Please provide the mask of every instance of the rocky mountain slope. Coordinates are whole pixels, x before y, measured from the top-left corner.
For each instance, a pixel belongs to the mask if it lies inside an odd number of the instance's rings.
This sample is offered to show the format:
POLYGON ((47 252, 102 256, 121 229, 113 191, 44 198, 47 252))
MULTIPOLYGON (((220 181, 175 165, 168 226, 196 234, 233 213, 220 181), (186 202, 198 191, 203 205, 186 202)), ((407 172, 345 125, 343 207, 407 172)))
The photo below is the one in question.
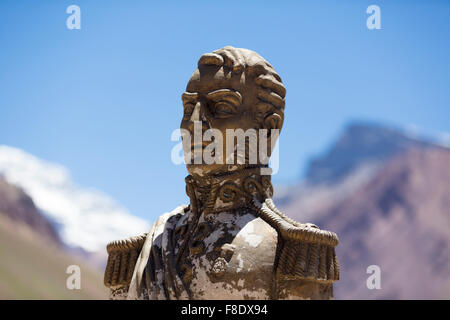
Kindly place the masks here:
POLYGON ((84 260, 69 252, 66 247, 61 241, 52 223, 39 212, 31 198, 21 189, 8 183, 0 177, 0 299, 107 299, 107 289, 103 285, 102 273, 89 265, 84 260), (66 286, 66 281, 69 276, 66 272, 69 265, 78 265, 81 270, 81 290, 69 290, 66 286))
POLYGON ((69 169, 60 164, 42 159, 21 149, 0 144, 0 173, 8 183, 19 186, 32 198, 37 208, 57 227, 58 234, 65 245, 75 248, 80 248, 91 253, 100 251, 105 252, 106 244, 113 240, 120 239, 146 232, 149 228, 148 222, 132 214, 112 197, 100 190, 94 188, 78 185, 72 177, 69 169))
POLYGON ((54 227, 39 211, 36 207, 32 199, 21 189, 8 183, 1 175, 0 177, 0 214, 19 224, 23 224, 29 227, 42 237, 57 245, 62 245, 61 241, 54 227))
POLYGON ((434 143, 412 137, 394 128, 387 127, 371 123, 354 122, 349 125, 340 136, 336 142, 321 156, 311 160, 306 175, 307 182, 311 184, 331 183, 343 178, 357 168, 363 165, 373 164, 379 164, 386 160, 404 152, 412 148, 427 148, 434 147, 434 143))
POLYGON ((450 298, 450 150, 424 141, 417 141, 397 132, 379 127, 350 126, 338 141, 324 157, 313 162, 304 182, 288 190, 277 203, 282 211, 302 222, 313 222, 322 228, 336 232, 341 239, 337 251, 341 266, 341 279, 336 285, 336 299, 397 299, 416 298, 429 299, 450 298), (381 270, 381 289, 368 290, 366 281, 369 276, 366 272, 369 265, 378 265, 381 270))

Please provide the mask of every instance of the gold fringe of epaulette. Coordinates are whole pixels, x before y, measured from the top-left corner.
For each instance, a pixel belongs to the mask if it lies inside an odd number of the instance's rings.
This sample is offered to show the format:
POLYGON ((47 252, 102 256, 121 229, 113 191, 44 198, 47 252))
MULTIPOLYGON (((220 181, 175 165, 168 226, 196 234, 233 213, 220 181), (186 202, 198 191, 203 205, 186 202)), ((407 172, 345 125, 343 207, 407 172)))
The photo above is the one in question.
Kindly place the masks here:
POLYGON ((127 286, 130 284, 133 274, 135 265, 146 238, 146 234, 144 235, 123 240, 113 241, 107 245, 108 260, 107 263, 104 276, 104 283, 106 287, 113 288, 127 286))
POLYGON ((278 259, 276 267, 276 274, 279 279, 307 279, 332 282, 339 280, 339 266, 334 248, 338 245, 338 238, 336 234, 332 232, 321 230, 313 225, 309 224, 301 224, 289 218, 280 212, 275 206, 272 199, 268 198, 260 205, 253 201, 253 206, 258 209, 261 217, 264 220, 277 230, 282 240, 279 244, 280 245, 278 259))

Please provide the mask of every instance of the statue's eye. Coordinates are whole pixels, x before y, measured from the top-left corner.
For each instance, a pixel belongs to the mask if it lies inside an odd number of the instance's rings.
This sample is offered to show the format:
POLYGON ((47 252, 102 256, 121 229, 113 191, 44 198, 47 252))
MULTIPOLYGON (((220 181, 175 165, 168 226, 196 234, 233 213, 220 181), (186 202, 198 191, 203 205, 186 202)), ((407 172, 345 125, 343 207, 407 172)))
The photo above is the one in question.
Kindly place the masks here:
POLYGON ((192 103, 188 103, 184 104, 184 117, 188 117, 192 115, 194 108, 194 104, 192 103))
POLYGON ((214 109, 215 115, 220 118, 224 118, 229 117, 235 114, 236 113, 236 109, 234 105, 233 105, 227 101, 220 101, 216 103, 214 109))

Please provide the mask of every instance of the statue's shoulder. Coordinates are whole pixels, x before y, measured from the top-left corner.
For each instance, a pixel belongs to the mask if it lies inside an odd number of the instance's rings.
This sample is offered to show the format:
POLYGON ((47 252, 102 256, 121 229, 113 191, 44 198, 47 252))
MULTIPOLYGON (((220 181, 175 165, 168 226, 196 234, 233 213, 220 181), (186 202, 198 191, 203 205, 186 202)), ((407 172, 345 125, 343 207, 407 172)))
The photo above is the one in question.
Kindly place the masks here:
POLYGON ((135 265, 147 236, 147 234, 143 234, 143 235, 122 240, 111 241, 107 246, 108 258, 104 276, 104 285, 113 290, 116 289, 126 287, 130 284, 133 274, 135 265))
POLYGON ((288 217, 278 210, 271 199, 267 199, 259 208, 260 217, 267 223, 277 231, 278 235, 277 252, 276 251, 275 265, 276 275, 279 280, 296 280, 300 279, 333 282, 339 279, 339 266, 334 248, 338 245, 338 238, 336 234, 332 232, 320 229, 315 225, 308 223, 299 223, 288 217))
POLYGON ((150 243, 150 246, 157 245, 161 241, 159 235, 163 233, 169 223, 171 223, 171 219, 179 217, 186 213, 188 208, 186 205, 182 205, 167 213, 162 214, 153 224, 149 232, 142 235, 121 240, 112 241, 107 246, 108 259, 104 275, 104 282, 105 286, 111 289, 113 297, 117 292, 117 295, 126 297, 128 289, 132 280, 135 268, 142 250, 143 250, 145 243, 150 243))

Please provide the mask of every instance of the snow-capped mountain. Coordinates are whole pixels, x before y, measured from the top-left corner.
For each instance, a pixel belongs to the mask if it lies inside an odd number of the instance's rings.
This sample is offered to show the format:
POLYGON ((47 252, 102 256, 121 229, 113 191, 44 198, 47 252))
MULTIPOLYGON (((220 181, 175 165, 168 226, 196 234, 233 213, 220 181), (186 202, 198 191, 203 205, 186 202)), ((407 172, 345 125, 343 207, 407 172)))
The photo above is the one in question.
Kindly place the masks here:
POLYGON ((18 186, 24 190, 33 200, 42 213, 58 227, 59 236, 66 245, 73 247, 80 247, 89 252, 105 250, 105 245, 110 241, 127 237, 148 231, 150 225, 146 221, 133 215, 111 197, 101 191, 76 185, 72 180, 68 169, 61 165, 43 160, 30 154, 23 150, 0 144, 0 173, 8 183, 18 186))

